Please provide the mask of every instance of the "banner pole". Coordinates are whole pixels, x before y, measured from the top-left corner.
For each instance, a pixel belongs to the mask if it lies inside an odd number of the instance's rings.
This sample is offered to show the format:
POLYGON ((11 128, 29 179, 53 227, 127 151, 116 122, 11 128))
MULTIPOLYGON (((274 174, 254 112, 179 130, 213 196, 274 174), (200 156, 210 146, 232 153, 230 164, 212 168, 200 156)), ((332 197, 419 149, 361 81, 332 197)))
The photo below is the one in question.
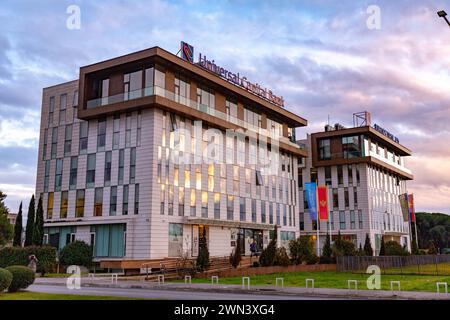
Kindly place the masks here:
POLYGON ((317 256, 320 257, 320 239, 319 241, 320 234, 319 230, 320 226, 320 219, 318 201, 318 181, 316 178, 316 204, 317 224, 316 228, 317 232, 317 256))

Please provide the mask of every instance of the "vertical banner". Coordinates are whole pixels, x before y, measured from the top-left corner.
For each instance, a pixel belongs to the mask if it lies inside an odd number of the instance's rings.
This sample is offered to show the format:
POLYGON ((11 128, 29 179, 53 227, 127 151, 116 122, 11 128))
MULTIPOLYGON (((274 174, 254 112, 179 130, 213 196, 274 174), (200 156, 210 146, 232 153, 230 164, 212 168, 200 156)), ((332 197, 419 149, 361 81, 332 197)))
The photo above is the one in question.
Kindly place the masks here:
POLYGON ((411 222, 415 222, 415 214, 414 201, 413 194, 409 194, 408 197, 409 211, 411 222))
POLYGON ((406 194, 400 194, 399 196, 399 200, 402 212, 404 222, 410 221, 409 220, 409 210, 408 195, 406 194))
POLYGON ((305 183, 305 192, 309 210, 311 220, 317 220, 317 186, 315 182, 308 182, 310 183, 305 183))
POLYGON ((319 219, 323 221, 328 221, 329 208, 328 203, 328 187, 326 186, 317 186, 318 202, 319 205, 318 208, 319 219))

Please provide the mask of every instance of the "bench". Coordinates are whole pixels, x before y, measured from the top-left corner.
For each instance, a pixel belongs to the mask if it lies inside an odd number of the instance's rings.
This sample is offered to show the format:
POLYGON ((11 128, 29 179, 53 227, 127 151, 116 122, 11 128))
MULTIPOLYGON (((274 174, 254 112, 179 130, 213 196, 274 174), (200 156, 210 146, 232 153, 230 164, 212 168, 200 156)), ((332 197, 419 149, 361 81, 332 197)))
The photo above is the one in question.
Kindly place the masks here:
POLYGON ((163 261, 159 263, 159 267, 155 266, 154 262, 142 264, 141 269, 145 269, 146 276, 145 280, 148 280, 150 275, 165 275, 165 276, 173 274, 178 274, 179 268, 179 261, 175 260, 166 260, 168 261, 163 261))
POLYGON ((114 283, 117 284, 118 280, 118 276, 124 274, 114 273, 89 273, 88 275, 88 279, 91 280, 95 280, 98 278, 106 278, 110 277, 111 279, 111 283, 114 284, 114 283))

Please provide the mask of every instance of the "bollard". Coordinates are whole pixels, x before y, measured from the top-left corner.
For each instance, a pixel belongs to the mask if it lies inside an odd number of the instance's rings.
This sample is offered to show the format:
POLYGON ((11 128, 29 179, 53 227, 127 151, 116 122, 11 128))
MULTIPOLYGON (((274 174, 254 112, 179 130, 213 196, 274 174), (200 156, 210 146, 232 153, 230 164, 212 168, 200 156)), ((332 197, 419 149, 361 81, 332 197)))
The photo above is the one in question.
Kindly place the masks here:
POLYGON ((211 283, 212 285, 216 284, 217 286, 219 283, 219 277, 217 276, 212 276, 211 279, 211 283), (215 283, 214 282, 214 280, 216 280, 215 283))
POLYGON ((158 285, 164 284, 164 279, 165 281, 164 276, 164 275, 158 275, 158 285))
POLYGON ((308 284, 311 283, 312 285, 311 289, 314 289, 314 279, 306 279, 306 288, 308 289, 310 288, 308 284))
POLYGON ((282 282, 281 283, 281 287, 284 288, 284 278, 276 278, 276 287, 278 287, 278 281, 282 282))
POLYGON ((444 293, 447 294, 448 294, 448 284, 445 282, 438 282, 436 283, 437 289, 437 293, 440 294, 440 287, 441 285, 444 286, 444 293))
POLYGON ((354 284, 354 290, 358 290, 358 284, 357 280, 348 280, 348 290, 351 290, 351 284, 354 284))
POLYGON ((190 285, 192 282, 191 276, 189 275, 185 275, 185 283, 186 285, 188 280, 190 285))
POLYGON ((398 291, 401 291, 400 282, 401 281, 390 281, 391 291, 394 291, 393 287, 395 283, 398 287, 398 291))
POLYGON ((242 289, 245 289, 245 280, 247 280, 247 290, 251 289, 250 288, 250 278, 248 277, 242 277, 242 289))

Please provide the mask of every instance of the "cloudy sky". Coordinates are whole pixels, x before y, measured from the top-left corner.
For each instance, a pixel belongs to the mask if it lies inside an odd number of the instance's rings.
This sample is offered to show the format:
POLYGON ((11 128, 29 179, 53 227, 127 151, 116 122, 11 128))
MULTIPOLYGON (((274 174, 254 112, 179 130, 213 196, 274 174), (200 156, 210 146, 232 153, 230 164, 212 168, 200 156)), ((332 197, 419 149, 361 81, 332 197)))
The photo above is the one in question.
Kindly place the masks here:
POLYGON ((38 1, 2 0, 0 11, 1 30, 0 35, 0 190, 8 194, 7 205, 15 212, 21 199, 27 204, 34 190, 42 88, 77 78, 80 66, 157 45, 174 53, 178 51, 180 40, 184 40, 221 65, 236 71, 284 96, 287 108, 308 119, 310 126, 297 132, 300 139, 310 132, 321 130, 329 115, 331 121, 351 125, 353 112, 370 110, 375 121, 399 137, 400 142, 414 151, 414 156, 407 160, 407 165, 414 171, 415 181, 408 185, 409 192, 414 192, 417 210, 450 213, 450 28, 435 13, 444 8, 450 13, 450 4, 446 1, 409 0, 331 1, 320 0, 290 1, 195 1, 110 1, 38 1), (75 30, 67 29, 67 7, 77 4, 81 13, 81 29, 75 30), (370 5, 376 5, 380 10, 380 29, 368 28, 367 21, 374 22, 370 5))

